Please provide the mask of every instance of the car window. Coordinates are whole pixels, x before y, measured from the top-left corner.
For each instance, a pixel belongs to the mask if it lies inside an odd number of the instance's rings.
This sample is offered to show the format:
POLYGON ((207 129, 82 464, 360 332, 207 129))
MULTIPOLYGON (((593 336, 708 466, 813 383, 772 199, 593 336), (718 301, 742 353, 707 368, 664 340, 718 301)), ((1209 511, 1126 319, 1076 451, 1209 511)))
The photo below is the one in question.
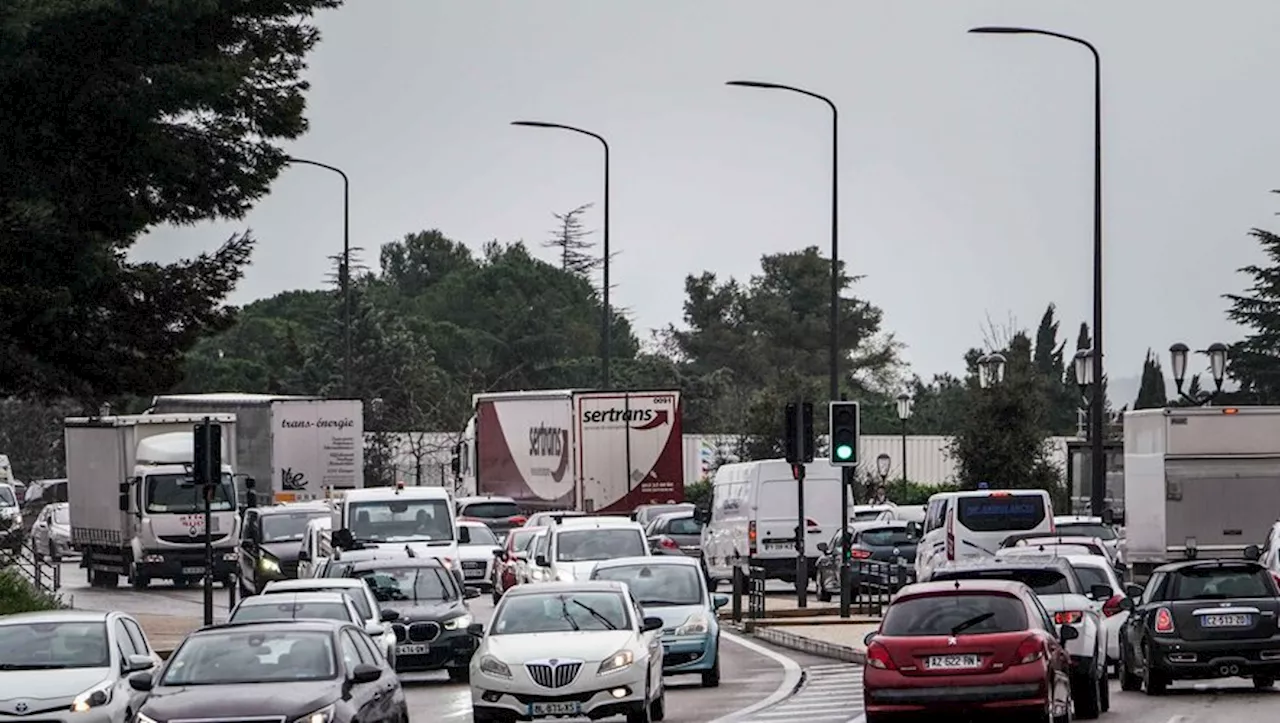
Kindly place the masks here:
POLYGON ((890 605, 884 616, 880 633, 891 636, 953 636, 961 633, 968 634, 1001 633, 1027 629, 1027 619, 1024 605, 1020 599, 1005 595, 985 593, 961 593, 963 594, 921 596, 896 600, 890 605))
POLYGON ((352 634, 358 645, 359 645, 364 657, 371 661, 370 664, 381 665, 385 659, 382 652, 369 636, 361 631, 353 631, 352 634))
POLYGON ((138 624, 132 620, 128 619, 121 620, 133 644, 134 649, 140 654, 149 655, 151 651, 146 639, 145 635, 138 624))
POLYGON ((1070 580, 1059 570, 1021 569, 979 569, 979 570, 945 571, 934 575, 931 580, 953 580, 974 579, 1005 580, 1021 582, 1031 588, 1037 595, 1058 594, 1072 594, 1070 580))
POLYGON ((354 667, 362 662, 359 648, 349 633, 345 633, 340 636, 340 647, 345 669, 350 672, 354 667))
POLYGON ((221 630, 189 636, 165 666, 160 683, 165 686, 212 685, 312 681, 331 679, 336 675, 331 636, 326 633, 290 630, 283 628, 276 630, 221 630))
POLYGON ((1038 596, 1032 596, 1031 601, 1040 618, 1038 622, 1039 626, 1048 631, 1053 631, 1055 628, 1054 618, 1043 605, 1038 596))
POLYGON ((1095 585, 1105 585, 1112 588, 1112 583, 1104 570, 1091 566, 1080 565, 1074 567, 1084 589, 1089 590, 1095 585))
POLYGON ((597 568, 592 575, 592 579, 626 582, 635 598, 644 606, 681 606, 696 605, 704 603, 701 571, 695 566, 664 564, 640 564, 597 568))
POLYGON ((145 652, 137 649, 127 630, 124 626, 122 620, 117 619, 113 627, 113 631, 118 649, 122 659, 127 659, 128 656, 138 654, 145 654, 145 652))
POLYGON ((236 610, 231 619, 234 622, 292 619, 314 619, 350 622, 350 614, 346 605, 339 602, 295 602, 289 601, 276 604, 265 603, 243 604, 236 610))
POLYGON ((463 525, 459 527, 460 537, 459 544, 482 545, 498 546, 500 544, 497 538, 491 529, 485 525, 463 525), (466 534, 466 539, 461 539, 461 534, 466 534))
POLYGON ((535 553, 535 556, 545 556, 548 554, 550 542, 550 533, 544 532, 539 535, 533 544, 535 553))
POLYGON ((504 519, 521 516, 520 506, 513 502, 498 502, 488 501, 466 504, 459 513, 462 516, 486 519, 504 519))
POLYGON ((1215 600, 1239 598, 1261 598, 1274 596, 1268 571, 1259 566, 1217 566, 1184 568, 1173 573, 1170 600, 1215 600))
POLYGON ((904 528, 889 527, 885 528, 867 529, 860 532, 858 536, 859 542, 866 545, 880 547, 898 546, 916 544, 916 537, 904 528))
POLYGON ((293 541, 302 541, 310 521, 331 514, 326 512, 309 511, 296 513, 279 513, 267 515, 261 518, 261 541, 267 543, 293 541))
POLYGON ((648 551, 647 543, 642 533, 635 529, 595 529, 562 531, 557 535, 556 546, 556 560, 566 562, 593 561, 625 557, 646 556, 648 551))
POLYGON ((667 533, 675 535, 700 535, 703 527, 702 523, 691 517, 673 518, 667 522, 667 533))
POLYGON ((64 506, 59 506, 54 509, 51 515, 53 523, 64 525, 70 524, 69 515, 69 508, 64 506))
POLYGON ((357 573, 358 578, 363 580, 379 602, 404 601, 451 601, 459 597, 452 574, 441 567, 425 567, 381 568, 357 573))
POLYGON ((1150 579, 1147 584, 1140 600, 1140 604, 1145 605, 1160 599, 1164 598, 1156 595, 1162 595, 1162 590, 1166 576, 1164 573, 1155 573, 1150 579))
POLYGON ((1023 531, 1033 530, 1045 521, 1047 513, 1044 497, 1036 494, 1001 494, 997 495, 962 497, 957 500, 957 522, 969 530, 976 532, 1023 531))

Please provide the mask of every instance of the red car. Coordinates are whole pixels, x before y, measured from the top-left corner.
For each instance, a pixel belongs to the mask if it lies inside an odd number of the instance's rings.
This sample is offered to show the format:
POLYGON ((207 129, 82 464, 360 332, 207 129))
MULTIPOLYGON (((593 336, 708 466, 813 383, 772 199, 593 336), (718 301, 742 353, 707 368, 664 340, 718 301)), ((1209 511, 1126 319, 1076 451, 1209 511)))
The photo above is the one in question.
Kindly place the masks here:
POLYGON ((492 570, 492 600, 496 604, 504 592, 517 584, 516 571, 517 564, 527 552, 526 548, 529 542, 544 528, 540 527, 521 527, 513 530, 508 534, 503 548, 495 551, 496 560, 492 570))
POLYGON ((999 713, 1026 714, 1028 720, 1050 723, 1067 723, 1071 707, 1070 658, 1062 644, 1078 635, 1078 631, 1069 625, 1057 626, 1029 588, 1018 582, 991 580, 964 580, 913 584, 902 588, 885 612, 880 629, 868 635, 864 679, 865 723, 883 723, 904 715, 917 716, 921 713, 999 713))

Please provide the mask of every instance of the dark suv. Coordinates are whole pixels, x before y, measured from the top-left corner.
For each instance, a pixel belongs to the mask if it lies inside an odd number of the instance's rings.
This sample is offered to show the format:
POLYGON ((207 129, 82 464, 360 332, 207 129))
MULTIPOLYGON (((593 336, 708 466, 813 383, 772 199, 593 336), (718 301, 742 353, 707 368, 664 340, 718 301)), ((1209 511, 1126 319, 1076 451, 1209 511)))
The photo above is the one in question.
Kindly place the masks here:
POLYGON ((512 498, 491 496, 481 496, 477 497, 464 497, 457 500, 457 515, 484 523, 491 529, 502 543, 511 529, 523 526, 527 519, 518 504, 512 498))

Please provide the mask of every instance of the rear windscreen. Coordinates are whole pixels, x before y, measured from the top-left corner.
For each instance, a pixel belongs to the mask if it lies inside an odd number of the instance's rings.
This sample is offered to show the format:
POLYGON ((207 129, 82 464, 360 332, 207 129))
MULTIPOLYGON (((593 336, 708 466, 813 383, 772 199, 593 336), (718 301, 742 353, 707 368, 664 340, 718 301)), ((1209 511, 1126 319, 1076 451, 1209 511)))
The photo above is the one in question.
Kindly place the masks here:
POLYGON ((1273 594, 1268 578, 1268 572, 1260 567, 1226 566, 1222 567, 1196 567, 1180 570, 1171 576, 1170 600, 1216 600, 1242 598, 1271 598, 1273 594))
POLYGON ((880 633, 889 636, 952 636, 960 634, 983 634, 1013 632, 1027 629, 1027 620, 1023 604, 1018 599, 1005 595, 972 593, 968 594, 922 596, 902 599, 892 603, 884 615, 880 633))
POLYGON ((514 503, 500 502, 482 502, 465 505, 459 514, 463 516, 485 519, 502 519, 519 516, 521 512, 520 508, 514 503))
POLYGON ((1034 530, 1044 522, 1046 517, 1045 499, 1039 495, 1007 495, 1005 496, 961 497, 956 500, 957 505, 956 510, 957 521, 964 527, 975 532, 1018 532, 1034 530))
POLYGON ((1070 523, 1057 526, 1057 534, 1064 536, 1072 536, 1095 537, 1105 541, 1117 539, 1117 534, 1113 528, 1105 524, 1085 523, 1070 523))
POLYGON ((907 530, 902 528, 888 528, 884 529, 866 530, 859 535, 859 542, 871 546, 896 546, 911 545, 917 543, 917 538, 907 530))
POLYGON ((1076 566, 1075 570, 1079 578, 1084 589, 1088 590, 1097 585, 1104 585, 1111 588, 1110 580, 1104 571, 1098 568, 1089 566, 1076 566))
POLYGON ((1066 594, 1072 593, 1070 580, 1063 573, 1056 570, 1020 569, 982 569, 974 570, 942 571, 933 575, 930 581, 953 580, 999 580, 1020 582, 1031 588, 1037 595, 1066 594))

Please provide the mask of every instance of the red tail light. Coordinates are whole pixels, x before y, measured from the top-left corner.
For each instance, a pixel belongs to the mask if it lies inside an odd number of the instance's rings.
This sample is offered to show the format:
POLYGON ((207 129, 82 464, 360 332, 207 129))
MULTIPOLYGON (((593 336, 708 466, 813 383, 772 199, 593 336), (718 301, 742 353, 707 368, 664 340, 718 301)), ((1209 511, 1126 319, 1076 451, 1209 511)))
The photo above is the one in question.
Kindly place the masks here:
POLYGON ((1054 614, 1055 623, 1059 625, 1073 624, 1077 624, 1081 622, 1083 618, 1083 611, 1061 611, 1054 614))
POLYGON ((1280 588, 1280 575, 1272 571, 1272 576, 1277 588, 1280 588))
POLYGON ((757 549, 757 535, 756 522, 753 520, 748 522, 748 533, 749 553, 750 557, 756 555, 757 549))
POLYGON ((870 558, 872 554, 870 551, 857 549, 850 549, 850 558, 862 560, 870 558))
POLYGON ((1174 633, 1175 629, 1174 619, 1169 609, 1162 607, 1156 612, 1154 629, 1156 633, 1165 634, 1169 634, 1174 633))
POLYGON ((806 517, 806 526, 812 528, 820 527, 820 524, 815 519, 806 517))
POLYGON ((508 518, 508 522, 514 526, 523 526, 527 521, 527 517, 520 515, 516 515, 508 518))
POLYGON ((659 539, 658 545, 668 550, 679 550, 679 545, 675 541, 668 537, 664 536, 659 539))
POLYGON ((872 667, 884 670, 896 670, 896 667, 886 647, 882 644, 873 640, 868 646, 866 652, 866 664, 872 667))
POLYGON ((1044 654, 1042 641, 1037 637, 1033 636, 1023 640, 1016 649, 1014 655, 1014 663, 1019 665, 1032 663, 1042 658, 1044 654))
POLYGON ((1114 616, 1122 611, 1121 605, 1125 598, 1123 595, 1115 595, 1106 602, 1101 610, 1106 617, 1114 616))

